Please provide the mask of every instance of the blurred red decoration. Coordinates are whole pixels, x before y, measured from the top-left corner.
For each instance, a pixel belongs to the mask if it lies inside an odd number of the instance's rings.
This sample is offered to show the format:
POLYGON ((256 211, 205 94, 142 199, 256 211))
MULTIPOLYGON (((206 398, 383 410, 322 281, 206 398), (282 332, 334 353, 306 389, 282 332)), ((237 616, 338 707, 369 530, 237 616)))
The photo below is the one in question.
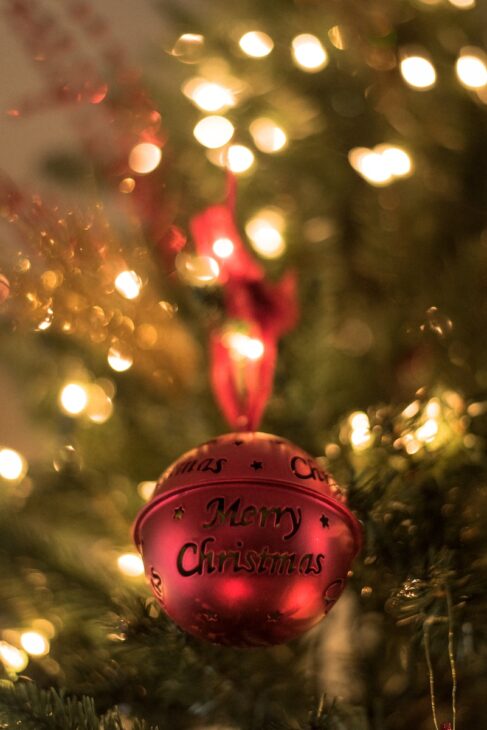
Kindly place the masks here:
POLYGON ((245 354, 232 352, 228 325, 212 332, 210 345, 211 355, 211 381, 214 392, 223 414, 232 428, 254 430, 258 427, 265 406, 271 393, 276 362, 278 339, 295 325, 298 317, 295 272, 287 272, 278 283, 267 282, 265 270, 251 255, 243 243, 235 221, 235 178, 229 174, 228 196, 225 204, 211 206, 193 218, 190 226, 198 255, 215 257, 215 242, 223 240, 231 244, 229 255, 218 258, 220 272, 219 279, 224 288, 224 300, 227 323, 241 331, 247 337, 262 344, 261 355, 247 358, 245 354))
POLYGON ((350 566, 361 545, 361 529, 332 478, 305 452, 284 439, 261 433, 241 432, 222 436, 188 452, 170 466, 160 478, 153 499, 140 511, 134 527, 135 542, 143 557, 147 577, 161 606, 180 627, 198 637, 218 643, 239 646, 262 646, 285 642, 298 636, 320 621, 332 607, 343 591, 350 566))

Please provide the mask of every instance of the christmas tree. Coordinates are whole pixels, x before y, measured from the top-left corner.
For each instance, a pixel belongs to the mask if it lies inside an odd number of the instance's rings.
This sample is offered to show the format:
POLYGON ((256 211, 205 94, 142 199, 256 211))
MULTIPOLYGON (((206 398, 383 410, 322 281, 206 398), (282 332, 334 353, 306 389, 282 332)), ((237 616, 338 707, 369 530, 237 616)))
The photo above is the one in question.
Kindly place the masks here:
POLYGON ((159 3, 160 33, 138 68, 114 29, 105 3, 6 1, 3 30, 33 64, 31 92, 3 109, 5 127, 36 142, 36 119, 68 120, 72 140, 43 156, 41 181, 17 180, 11 169, 1 180, 0 314, 2 423, 0 433, 0 671, 0 717, 2 728, 89 729, 393 730, 483 728, 485 677, 485 507, 487 399, 485 279, 487 270, 485 106, 487 102, 486 7, 475 0, 320 1, 159 3), (342 487, 349 507, 363 523, 364 544, 350 571, 346 590, 326 620, 290 643, 247 649, 215 645, 187 634, 168 618, 144 577, 144 565, 130 534, 135 517, 152 496, 158 477, 181 454, 241 424, 300 444, 342 487))

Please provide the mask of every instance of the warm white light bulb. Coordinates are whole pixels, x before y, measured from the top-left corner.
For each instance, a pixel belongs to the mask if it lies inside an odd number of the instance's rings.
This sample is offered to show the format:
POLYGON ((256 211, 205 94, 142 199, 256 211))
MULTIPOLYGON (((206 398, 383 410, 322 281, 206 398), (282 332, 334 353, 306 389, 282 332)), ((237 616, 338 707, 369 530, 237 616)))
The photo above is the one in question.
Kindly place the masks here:
POLYGON ((401 74, 408 85, 419 90, 426 90, 432 88, 436 81, 436 72, 434 66, 429 60, 422 56, 415 55, 406 57, 400 61, 400 68, 401 74))
POLYGON ((263 58, 270 54, 274 46, 274 44, 270 36, 265 33, 258 31, 251 31, 242 36, 239 41, 239 46, 248 56, 256 58, 263 58))
POLYGON ((25 462, 22 456, 16 451, 10 448, 2 448, 0 451, 0 477, 9 481, 15 481, 19 479, 25 470, 25 462))
POLYGON ((6 667, 6 668, 18 673, 24 670, 29 663, 29 659, 27 655, 24 651, 13 646, 4 641, 0 641, 0 658, 6 667))
POLYGON ((216 115, 211 115, 200 120, 194 128, 193 133, 198 142, 209 149, 215 149, 228 143, 234 134, 234 127, 232 123, 224 117, 216 115))
POLYGON ((251 243, 253 249, 264 258, 273 259, 277 258, 284 253, 286 246, 282 233, 284 228, 284 219, 281 213, 276 210, 270 209, 264 209, 258 213, 246 224, 245 229, 251 243))
POLYGON ((183 93, 192 100, 195 105, 202 110, 208 112, 214 112, 223 111, 235 105, 235 97, 231 90, 218 83, 208 81, 202 78, 193 78, 184 84, 183 89, 183 93))
POLYGON ((156 144, 143 142, 136 145, 132 148, 129 157, 129 167, 135 172, 139 174, 148 174, 157 168, 162 158, 162 153, 160 148, 156 144))
POLYGON ((223 237, 215 240, 213 244, 212 249, 214 253, 217 257, 221 259, 225 259, 230 257, 234 251, 234 244, 231 239, 223 237))
POLYGON ((129 300, 137 298, 140 294, 142 283, 140 277, 133 271, 123 271, 118 274, 115 280, 115 287, 120 294, 125 298, 129 300))
POLYGON ((110 367, 117 372, 124 372, 131 368, 133 364, 133 357, 129 353, 122 350, 116 345, 110 346, 107 356, 107 360, 110 367))
POLYGON ((292 42, 292 52, 295 63, 303 70, 309 72, 317 72, 324 68, 328 62, 328 54, 320 41, 316 36, 309 34, 302 34, 295 37, 292 42))
POLYGON ((287 136, 285 131, 271 119, 267 118, 258 118, 251 123, 249 129, 252 137, 257 148, 261 151, 267 153, 274 153, 283 149, 287 143, 287 136))
POLYGON ((417 429, 415 435, 418 440, 425 442, 431 442, 436 436, 438 432, 438 423, 434 418, 430 418, 421 426, 417 429))
POLYGON ((144 573, 144 567, 143 562, 140 556, 134 553, 127 553, 119 556, 117 560, 118 570, 125 575, 131 577, 138 577, 144 573))
POLYGON ((480 89, 487 85, 487 66, 483 58, 482 52, 475 49, 469 49, 459 57, 456 63, 456 73, 462 85, 470 89, 480 89))
POLYGON ((410 156, 406 151, 399 147, 387 145, 382 145, 375 149, 380 152, 381 156, 391 176, 396 177, 406 177, 412 170, 412 161, 410 156))
POLYGON ((62 389, 60 393, 59 400, 62 409, 67 415, 74 416, 78 416, 85 410, 88 403, 88 395, 86 387, 80 383, 67 383, 62 389))
POLYGON ((240 174, 245 172, 251 168, 255 160, 255 157, 253 153, 248 147, 241 145, 232 145, 228 148, 227 155, 227 166, 230 171, 236 174, 240 174))
POLYGON ((29 654, 33 656, 41 656, 46 655, 49 651, 49 642, 45 636, 36 631, 26 631, 21 634, 20 642, 24 650, 29 654))
POLYGON ((251 337, 245 334, 238 332, 231 332, 226 336, 225 341, 230 350, 233 357, 238 360, 241 359, 247 359, 253 361, 259 360, 264 355, 264 344, 260 339, 251 337))

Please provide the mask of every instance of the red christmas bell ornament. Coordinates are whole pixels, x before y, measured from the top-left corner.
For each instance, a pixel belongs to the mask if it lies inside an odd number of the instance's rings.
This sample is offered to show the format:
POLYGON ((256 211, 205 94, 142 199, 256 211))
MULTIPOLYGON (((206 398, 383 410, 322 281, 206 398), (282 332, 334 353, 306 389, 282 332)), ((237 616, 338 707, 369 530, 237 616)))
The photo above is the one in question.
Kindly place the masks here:
POLYGON ((134 526, 135 542, 143 557, 146 573, 156 597, 169 616, 184 630, 198 637, 218 643, 237 646, 261 646, 285 642, 298 636, 320 621, 332 607, 343 591, 350 566, 361 545, 361 528, 358 521, 345 505, 345 501, 334 481, 307 453, 286 440, 263 433, 248 432, 223 435, 186 453, 166 470, 158 482, 153 499, 140 512, 134 526))

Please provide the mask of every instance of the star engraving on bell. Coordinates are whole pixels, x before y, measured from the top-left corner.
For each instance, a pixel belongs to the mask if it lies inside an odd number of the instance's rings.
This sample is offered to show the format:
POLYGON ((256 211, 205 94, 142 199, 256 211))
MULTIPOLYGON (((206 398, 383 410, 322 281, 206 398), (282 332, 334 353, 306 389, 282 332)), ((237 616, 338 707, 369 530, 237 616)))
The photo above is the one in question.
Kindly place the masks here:
POLYGON ((254 460, 250 465, 253 470, 255 471, 259 470, 263 468, 263 462, 261 461, 254 460))
POLYGON ((320 519, 321 525, 322 523, 323 528, 329 528, 329 518, 325 515, 323 514, 320 519))
POLYGON ((173 510, 173 519, 176 520, 182 520, 183 516, 184 516, 185 512, 184 508, 181 506, 173 510))

